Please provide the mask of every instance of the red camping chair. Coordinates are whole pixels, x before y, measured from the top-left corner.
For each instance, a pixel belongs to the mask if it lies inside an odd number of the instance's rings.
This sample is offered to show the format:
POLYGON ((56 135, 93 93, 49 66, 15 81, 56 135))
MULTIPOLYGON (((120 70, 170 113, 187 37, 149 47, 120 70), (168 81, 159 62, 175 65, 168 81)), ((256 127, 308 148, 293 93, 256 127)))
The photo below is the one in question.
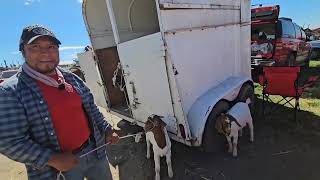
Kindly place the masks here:
POLYGON ((275 105, 284 105, 288 104, 294 108, 294 118, 296 122, 296 112, 300 109, 299 104, 299 100, 305 88, 311 87, 318 78, 319 77, 310 77, 303 86, 298 86, 298 79, 300 71, 300 67, 263 67, 263 75, 259 77, 259 82, 263 87, 263 106, 262 104, 263 115, 266 115, 265 110, 265 101, 275 103, 270 109, 269 112, 275 111, 275 105), (270 98, 271 95, 278 95, 283 98, 277 102, 272 101, 270 98), (295 99, 295 104, 290 102, 295 99))

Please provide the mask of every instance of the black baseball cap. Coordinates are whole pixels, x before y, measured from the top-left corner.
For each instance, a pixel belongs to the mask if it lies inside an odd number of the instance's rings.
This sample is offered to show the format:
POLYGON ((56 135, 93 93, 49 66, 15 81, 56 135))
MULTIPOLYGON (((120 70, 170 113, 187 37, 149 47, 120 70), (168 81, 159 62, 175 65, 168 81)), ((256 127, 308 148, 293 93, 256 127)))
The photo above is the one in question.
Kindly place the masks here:
POLYGON ((29 44, 31 43, 38 38, 42 36, 47 36, 51 38, 57 45, 60 45, 61 43, 56 37, 53 32, 49 30, 45 27, 41 25, 32 25, 24 28, 21 35, 19 46, 19 51, 22 51, 23 49, 23 45, 25 44, 29 44))

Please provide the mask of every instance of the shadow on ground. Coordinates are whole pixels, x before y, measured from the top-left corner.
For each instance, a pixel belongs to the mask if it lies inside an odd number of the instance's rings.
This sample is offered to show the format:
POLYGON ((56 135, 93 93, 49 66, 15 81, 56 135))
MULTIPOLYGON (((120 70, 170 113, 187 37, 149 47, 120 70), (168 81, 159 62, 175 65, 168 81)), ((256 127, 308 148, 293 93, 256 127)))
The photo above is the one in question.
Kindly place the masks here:
MULTIPOLYGON (((318 76, 320 79, 320 64, 319 66, 311 67, 307 69, 303 69, 301 72, 301 74, 300 83, 303 84, 309 77, 314 76, 318 76)), ((320 80, 318 80, 313 87, 306 89, 302 97, 305 98, 315 98, 319 99, 320 97, 320 80)))
MULTIPOLYGON (((320 117, 305 111, 298 112, 297 118, 303 122, 303 127, 297 127, 293 117, 293 112, 290 108, 279 106, 277 111, 262 119, 261 107, 261 99, 255 101, 255 107, 253 114, 255 129, 255 143, 248 143, 249 135, 248 131, 240 138, 239 147, 239 158, 234 158, 226 152, 221 152, 212 154, 201 152, 195 148, 188 147, 180 143, 172 142, 172 161, 174 173, 174 180, 277 180, 283 180, 287 179, 294 180, 318 180, 320 176, 320 172, 318 169, 318 161, 320 158, 320 117)), ((146 147, 144 138, 140 143, 135 143, 133 138, 123 140, 117 145, 108 147, 108 151, 110 163, 119 169, 120 180, 150 180, 154 179, 154 164, 152 159, 146 159, 146 147)), ((118 125, 121 129, 122 135, 134 133, 141 131, 142 129, 136 126, 132 126, 128 123, 121 121, 118 125)), ((164 157, 161 161, 161 180, 168 180, 167 169, 164 157)))

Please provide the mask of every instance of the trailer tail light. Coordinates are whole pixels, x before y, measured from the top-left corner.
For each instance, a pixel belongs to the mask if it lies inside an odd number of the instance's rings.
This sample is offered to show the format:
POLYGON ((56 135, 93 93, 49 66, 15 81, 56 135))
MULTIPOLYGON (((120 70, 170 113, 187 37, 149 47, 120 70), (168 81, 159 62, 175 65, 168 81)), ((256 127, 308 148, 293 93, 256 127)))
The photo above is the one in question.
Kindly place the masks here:
POLYGON ((184 126, 181 124, 179 124, 179 127, 181 135, 184 139, 186 139, 186 135, 184 126))
POLYGON ((276 45, 275 43, 276 47, 276 50, 282 50, 284 45, 285 44, 283 44, 281 39, 277 40, 276 41, 276 45))
POLYGON ((281 40, 280 38, 280 40, 276 40, 275 46, 274 59, 278 59, 279 60, 281 56, 282 54, 283 56, 284 45, 281 40))

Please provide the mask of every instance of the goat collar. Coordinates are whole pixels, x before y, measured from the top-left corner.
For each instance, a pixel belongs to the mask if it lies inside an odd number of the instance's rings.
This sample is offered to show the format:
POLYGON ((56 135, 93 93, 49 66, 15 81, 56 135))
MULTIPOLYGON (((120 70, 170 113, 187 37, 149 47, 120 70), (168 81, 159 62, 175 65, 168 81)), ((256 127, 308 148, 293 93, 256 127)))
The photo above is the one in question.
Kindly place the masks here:
POLYGON ((230 121, 229 125, 230 124, 231 127, 231 122, 235 122, 239 127, 242 127, 238 121, 232 116, 230 114, 226 114, 227 118, 228 117, 230 121))

